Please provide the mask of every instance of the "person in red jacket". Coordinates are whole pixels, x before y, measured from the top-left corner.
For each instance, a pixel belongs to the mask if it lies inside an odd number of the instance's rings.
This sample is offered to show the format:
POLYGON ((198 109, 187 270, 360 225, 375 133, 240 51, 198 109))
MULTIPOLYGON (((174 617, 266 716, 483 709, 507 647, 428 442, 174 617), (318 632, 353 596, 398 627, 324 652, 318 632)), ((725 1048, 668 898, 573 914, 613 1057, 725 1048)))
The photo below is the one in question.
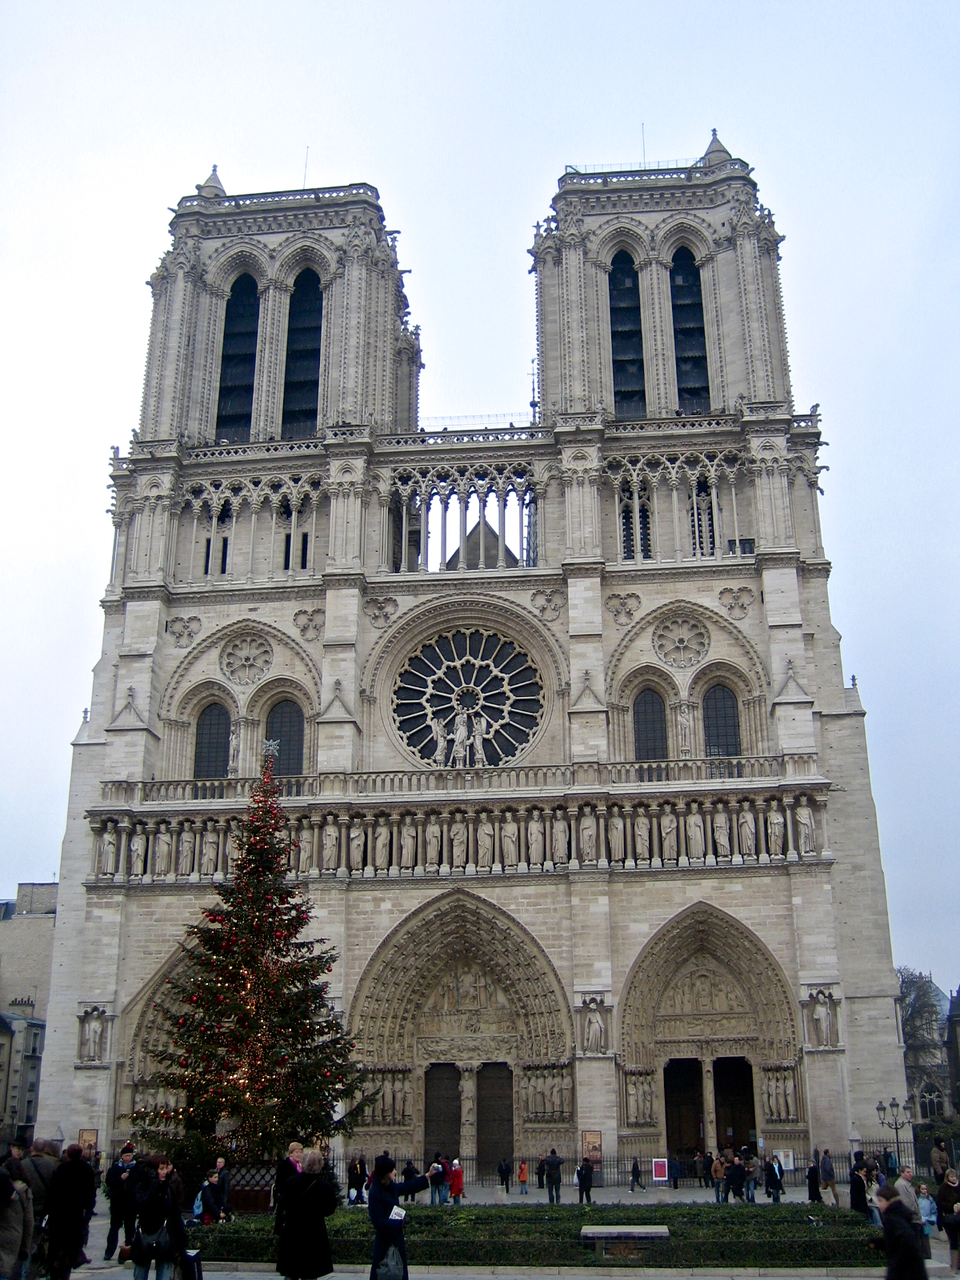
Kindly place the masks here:
POLYGON ((458 1159, 454 1159, 451 1166, 450 1185, 450 1194, 454 1205, 459 1206, 464 1193, 464 1173, 462 1168, 458 1159))

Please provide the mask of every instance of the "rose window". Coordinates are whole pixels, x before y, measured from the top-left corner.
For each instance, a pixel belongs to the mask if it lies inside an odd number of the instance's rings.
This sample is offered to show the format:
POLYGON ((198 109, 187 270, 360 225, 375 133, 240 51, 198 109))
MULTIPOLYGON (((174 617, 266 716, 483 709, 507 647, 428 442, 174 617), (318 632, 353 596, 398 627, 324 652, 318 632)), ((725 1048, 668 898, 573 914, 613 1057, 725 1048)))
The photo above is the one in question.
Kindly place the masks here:
POLYGON ((695 619, 685 616, 677 616, 657 625, 652 636, 654 649, 663 662, 672 667, 683 669, 694 666, 705 657, 710 645, 710 637, 706 628, 695 619))
POLYGON ((527 655, 512 642, 493 632, 477 629, 448 632, 421 647, 400 673, 393 696, 393 707, 397 725, 406 745, 434 767, 481 767, 509 760, 527 745, 538 727, 543 707, 543 690, 540 677, 527 655))

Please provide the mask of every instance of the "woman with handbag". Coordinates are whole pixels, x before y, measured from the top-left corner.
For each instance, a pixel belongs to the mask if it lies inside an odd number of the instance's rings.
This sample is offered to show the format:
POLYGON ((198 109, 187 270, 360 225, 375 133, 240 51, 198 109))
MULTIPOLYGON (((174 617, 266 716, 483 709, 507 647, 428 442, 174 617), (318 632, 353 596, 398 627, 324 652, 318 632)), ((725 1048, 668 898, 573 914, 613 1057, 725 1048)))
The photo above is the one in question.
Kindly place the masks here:
POLYGON ((376 1158, 368 1198, 368 1213, 375 1229, 375 1237, 370 1280, 409 1280, 404 1234, 405 1211, 399 1208, 400 1195, 414 1195, 430 1186, 428 1177, 421 1176, 402 1182, 395 1181, 396 1163, 390 1156, 381 1155, 376 1158))
POLYGON ((135 1280, 147 1280, 151 1262, 155 1264, 156 1280, 170 1280, 174 1264, 187 1247, 186 1233, 181 1216, 182 1186, 167 1155, 153 1155, 147 1160, 136 1185, 135 1195, 138 1217, 138 1225, 131 1251, 135 1280))
POLYGON ((332 1257, 324 1219, 337 1209, 337 1196, 330 1178, 325 1176, 323 1157, 320 1151, 311 1148, 302 1154, 302 1171, 287 1179, 283 1186, 277 1208, 277 1221, 279 1225, 276 1269, 282 1275, 294 1280, 314 1280, 333 1271, 332 1257))

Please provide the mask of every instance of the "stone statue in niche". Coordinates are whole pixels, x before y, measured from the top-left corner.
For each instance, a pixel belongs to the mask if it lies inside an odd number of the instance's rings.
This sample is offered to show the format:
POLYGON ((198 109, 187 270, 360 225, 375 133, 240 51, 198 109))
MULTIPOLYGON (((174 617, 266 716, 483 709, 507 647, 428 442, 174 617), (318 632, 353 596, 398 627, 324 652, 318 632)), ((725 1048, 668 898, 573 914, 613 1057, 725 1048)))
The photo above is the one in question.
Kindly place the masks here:
POLYGON ((718 810, 713 817, 713 833, 716 857, 718 861, 729 861, 731 857, 729 830, 729 819, 725 812, 718 810))
MULTIPOLYGON (((238 822, 232 819, 227 829, 225 847, 226 875, 233 876, 239 847, 238 822)), ((309 865, 313 865, 312 857, 313 843, 312 829, 308 827, 305 830, 305 842, 308 846, 308 852, 307 857, 311 859, 309 865)), ((301 851, 301 864, 304 856, 301 851)))
POLYGON ((434 718, 430 726, 435 745, 433 759, 436 767, 442 767, 446 764, 447 741, 446 730, 442 720, 434 718))
POLYGON ((203 834, 202 841, 201 875, 212 876, 217 870, 219 847, 219 835, 213 824, 207 824, 203 834))
POLYGON ((620 864, 624 861, 624 823, 618 806, 614 805, 607 824, 609 851, 609 859, 611 863, 620 864))
POLYGON ((462 870, 466 867, 467 855, 468 830, 461 814, 458 812, 455 816, 451 829, 452 862, 453 868, 462 870))
POLYGON ((552 847, 553 861, 556 866, 568 864, 569 834, 566 818, 562 809, 558 808, 553 819, 552 830, 552 847))
POLYGON ((592 863, 597 862, 597 820, 590 805, 586 805, 580 820, 579 829, 581 862, 592 863))
POLYGON ((813 1027, 813 1040, 817 1047, 834 1047, 838 1044, 837 1024, 835 1003, 831 995, 822 990, 811 996, 809 1005, 813 1027))
POLYGON ((100 874, 111 875, 115 873, 117 862, 117 833, 115 824, 108 822, 100 838, 98 853, 98 870, 100 874))
POLYGON ((797 1119, 794 1075, 792 1070, 784 1071, 784 1098, 786 1115, 789 1120, 793 1120, 797 1119))
POLYGON ((629 1126, 638 1126, 640 1117, 640 1103, 638 1082, 636 1076, 630 1074, 627 1078, 626 1084, 627 1122, 629 1126))
POLYGON ((503 866, 516 869, 519 861, 519 829, 513 817, 511 810, 507 810, 504 815, 504 821, 501 827, 501 851, 503 866))
POLYGON ((767 814, 768 845, 771 858, 778 858, 783 856, 783 849, 785 829, 785 824, 783 816, 774 804, 767 814))
POLYGON ((677 863, 678 855, 677 819, 675 814, 668 809, 660 817, 662 856, 665 863, 677 863))
POLYGON ((426 865, 430 867, 438 867, 440 862, 441 840, 441 827, 436 815, 430 815, 425 831, 426 865))
POLYGON ((339 844, 339 833, 335 821, 334 815, 328 813, 322 836, 322 856, 323 862, 322 869, 326 872, 335 872, 338 866, 339 844))
POLYGON ((104 1010, 95 1007, 85 1011, 81 1019, 79 1046, 79 1060, 90 1062, 99 1062, 103 1060, 105 1022, 104 1021, 104 1010))
POLYGON ((402 1074, 398 1072, 394 1074, 393 1087, 393 1124, 403 1124, 404 1083, 402 1074))
POLYGON ((241 736, 239 724, 231 724, 229 739, 228 776, 233 777, 237 777, 239 772, 239 761, 241 736))
POLYGON ((691 753, 691 721, 689 705, 684 702, 679 705, 678 716, 678 726, 681 757, 689 757, 691 753))
POLYGON ((591 997, 588 1001, 584 999, 584 1007, 586 1011, 584 1021, 584 1049, 587 1054, 602 1054, 604 1050, 605 1028, 600 1003, 596 997, 591 997))
POLYGON ((798 849, 800 856, 814 854, 816 850, 814 815, 807 802, 806 797, 801 795, 799 803, 794 812, 797 825, 797 831, 798 849))
POLYGON ((472 1071, 461 1071, 459 1090, 461 1098, 461 1126, 473 1126, 475 1122, 476 1073, 472 1071))
POLYGON ((634 821, 635 860, 639 863, 648 863, 650 859, 650 820, 644 808, 638 808, 634 821))
POLYGON ((155 872, 157 876, 164 877, 169 874, 172 864, 172 840, 166 823, 160 826, 155 838, 155 872))
POLYGON ((756 840, 756 831, 754 815, 750 809, 746 807, 740 811, 738 820, 739 826, 740 850, 741 854, 745 860, 751 859, 755 856, 756 840))
POLYGON ((138 824, 134 829, 130 839, 130 854, 131 876, 143 877, 145 867, 147 840, 142 828, 138 824))
POLYGON ((360 875, 363 870, 363 864, 365 840, 365 834, 361 817, 355 817, 351 825, 348 838, 349 865, 351 872, 360 875))
POLYGON ((491 869, 493 864, 495 831, 493 823, 485 810, 479 814, 479 820, 477 826, 477 864, 479 869, 491 869))
POLYGON ((478 768, 483 767, 487 764, 484 745, 484 717, 475 714, 472 721, 473 767, 478 768))
POLYGON ((385 874, 389 871, 390 859, 390 831, 388 823, 385 817, 381 816, 378 820, 374 837, 374 857, 375 869, 378 874, 385 874))
POLYGON ((703 862, 705 851, 705 836, 702 816, 695 810, 686 816, 687 851, 691 862, 703 862))
POLYGON ((641 1124, 649 1124, 653 1123, 653 1084, 652 1077, 648 1075, 641 1076, 641 1124))
POLYGON ((408 1075, 404 1081, 403 1112, 403 1119, 405 1124, 409 1124, 412 1119, 413 1105, 413 1093, 412 1084, 408 1075))
MULTIPOLYGON (((309 822, 304 822, 299 835, 299 852, 297 870, 301 875, 309 873, 313 863, 313 830, 309 822)), ((230 837, 228 832, 228 846, 230 837)))
POLYGON ((455 714, 452 755, 452 762, 455 768, 461 769, 465 768, 469 733, 467 714, 465 710, 460 709, 455 714))
POLYGON ((416 862, 417 842, 417 832, 410 814, 405 816, 401 832, 401 869, 410 870, 414 868, 416 862))
POLYGON ((563 1112, 565 1116, 572 1117, 573 1111, 573 1081, 571 1073, 564 1071, 561 1084, 563 1099, 563 1112))
POLYGON ((542 866, 544 859, 544 826, 539 809, 534 809, 527 825, 527 844, 529 865, 538 867, 542 866))
POLYGON ((186 876, 190 875, 193 869, 194 842, 193 833, 188 824, 179 835, 179 846, 177 866, 177 875, 186 876))

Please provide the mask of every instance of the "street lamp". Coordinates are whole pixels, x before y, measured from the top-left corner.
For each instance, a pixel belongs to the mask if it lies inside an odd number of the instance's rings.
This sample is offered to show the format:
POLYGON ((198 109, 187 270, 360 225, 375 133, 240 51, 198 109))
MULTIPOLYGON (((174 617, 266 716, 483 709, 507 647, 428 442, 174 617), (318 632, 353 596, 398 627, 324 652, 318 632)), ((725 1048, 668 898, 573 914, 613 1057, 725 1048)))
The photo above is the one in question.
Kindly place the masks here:
POLYGON ((895 1132, 898 1168, 901 1166, 900 1131, 913 1123, 912 1111, 913 1095, 908 1095, 903 1105, 901 1118, 901 1106, 896 1098, 891 1099, 889 1106, 891 1119, 886 1119, 887 1107, 881 1100, 876 1108, 880 1125, 895 1132))

